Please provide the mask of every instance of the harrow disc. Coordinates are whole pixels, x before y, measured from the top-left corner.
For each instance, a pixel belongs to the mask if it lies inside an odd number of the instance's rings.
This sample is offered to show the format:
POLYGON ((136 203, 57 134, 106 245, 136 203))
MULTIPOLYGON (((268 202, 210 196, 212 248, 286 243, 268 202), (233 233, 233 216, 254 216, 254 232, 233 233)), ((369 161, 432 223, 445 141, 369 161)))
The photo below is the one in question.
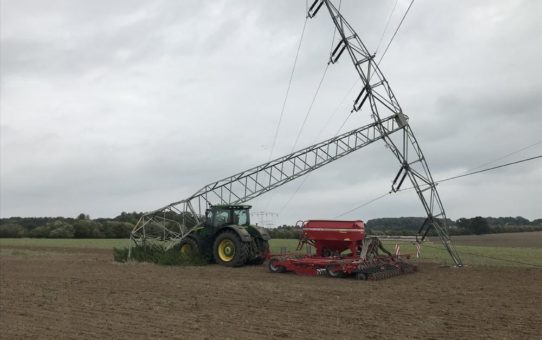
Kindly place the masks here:
POLYGON ((396 276, 398 276, 402 274, 400 269, 399 268, 396 268, 392 269, 388 269, 374 273, 370 274, 367 279, 374 281, 386 279, 396 276))

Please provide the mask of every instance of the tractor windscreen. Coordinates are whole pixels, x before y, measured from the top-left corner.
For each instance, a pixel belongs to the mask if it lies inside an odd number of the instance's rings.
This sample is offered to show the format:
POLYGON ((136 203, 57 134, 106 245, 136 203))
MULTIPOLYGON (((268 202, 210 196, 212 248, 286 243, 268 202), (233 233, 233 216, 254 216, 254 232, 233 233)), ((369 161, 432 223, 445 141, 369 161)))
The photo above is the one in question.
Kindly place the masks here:
POLYGON ((250 225, 250 219, 249 208, 239 207, 225 207, 223 208, 215 208, 207 211, 207 223, 215 227, 219 227, 231 224, 237 225, 246 226, 250 225))
POLYGON ((250 224, 249 213, 248 209, 235 209, 233 212, 233 224, 239 225, 243 225, 247 226, 250 224))

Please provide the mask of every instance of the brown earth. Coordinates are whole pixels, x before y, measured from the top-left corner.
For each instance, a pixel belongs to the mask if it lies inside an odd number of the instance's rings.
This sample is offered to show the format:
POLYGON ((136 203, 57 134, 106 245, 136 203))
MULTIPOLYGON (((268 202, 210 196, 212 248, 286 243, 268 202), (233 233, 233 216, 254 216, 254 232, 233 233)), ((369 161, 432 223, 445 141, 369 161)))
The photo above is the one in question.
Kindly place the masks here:
POLYGON ((24 338, 203 338, 259 339, 264 338, 338 338, 343 339, 378 338, 527 339, 540 338, 542 333, 542 289, 542 269, 499 267, 469 267, 458 269, 422 263, 418 273, 375 282, 297 276, 293 274, 269 274, 263 266, 232 269, 212 265, 201 267, 169 267, 150 264, 120 264, 112 262, 112 254, 110 250, 46 248, 5 248, 0 251, 0 337, 5 339, 24 338))

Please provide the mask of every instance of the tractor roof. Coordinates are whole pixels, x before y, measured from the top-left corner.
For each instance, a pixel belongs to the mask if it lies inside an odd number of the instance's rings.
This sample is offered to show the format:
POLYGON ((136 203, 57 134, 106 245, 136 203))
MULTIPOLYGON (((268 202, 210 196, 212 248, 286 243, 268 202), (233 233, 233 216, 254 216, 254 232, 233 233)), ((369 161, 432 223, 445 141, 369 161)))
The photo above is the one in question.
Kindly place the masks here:
POLYGON ((253 206, 247 205, 232 205, 224 204, 220 204, 218 205, 212 205, 210 208, 231 209, 249 209, 253 206))

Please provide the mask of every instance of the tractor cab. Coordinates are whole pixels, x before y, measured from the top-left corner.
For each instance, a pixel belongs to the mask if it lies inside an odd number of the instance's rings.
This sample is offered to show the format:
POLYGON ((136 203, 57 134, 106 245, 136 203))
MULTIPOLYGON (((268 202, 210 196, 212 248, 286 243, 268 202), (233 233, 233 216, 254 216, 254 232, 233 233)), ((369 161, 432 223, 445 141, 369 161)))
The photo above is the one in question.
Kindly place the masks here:
POLYGON ((250 205, 215 205, 210 208, 206 210, 206 214, 205 225, 207 227, 220 228, 227 225, 250 226, 250 205))

